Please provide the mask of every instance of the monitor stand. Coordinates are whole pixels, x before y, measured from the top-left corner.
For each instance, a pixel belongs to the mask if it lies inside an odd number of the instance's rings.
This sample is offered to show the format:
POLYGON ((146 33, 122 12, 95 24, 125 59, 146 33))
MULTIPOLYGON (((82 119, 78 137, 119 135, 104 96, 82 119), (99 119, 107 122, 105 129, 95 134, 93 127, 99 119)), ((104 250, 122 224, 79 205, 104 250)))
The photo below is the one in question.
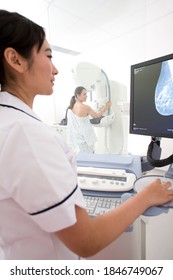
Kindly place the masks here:
MULTIPOLYGON (((151 155, 150 156, 151 160, 155 159, 153 160, 157 161, 155 160, 159 161, 161 156, 162 150, 160 146, 160 138, 156 137, 151 137, 152 147, 151 155)), ((148 153, 147 151, 147 156, 142 156, 141 161, 142 171, 144 172, 149 171, 155 168, 156 167, 152 164, 151 163, 149 159, 148 158, 148 153)))
POLYGON ((173 180, 173 164, 170 164, 168 169, 165 174, 165 177, 172 178, 173 180))

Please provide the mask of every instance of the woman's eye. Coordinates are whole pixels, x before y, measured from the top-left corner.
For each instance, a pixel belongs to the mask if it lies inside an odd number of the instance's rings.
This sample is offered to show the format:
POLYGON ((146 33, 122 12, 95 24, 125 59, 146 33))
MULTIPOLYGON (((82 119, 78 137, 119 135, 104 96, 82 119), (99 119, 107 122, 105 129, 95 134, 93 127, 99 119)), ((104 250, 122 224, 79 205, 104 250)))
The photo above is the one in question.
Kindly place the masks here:
POLYGON ((51 61, 52 58, 52 55, 48 55, 48 57, 51 61))

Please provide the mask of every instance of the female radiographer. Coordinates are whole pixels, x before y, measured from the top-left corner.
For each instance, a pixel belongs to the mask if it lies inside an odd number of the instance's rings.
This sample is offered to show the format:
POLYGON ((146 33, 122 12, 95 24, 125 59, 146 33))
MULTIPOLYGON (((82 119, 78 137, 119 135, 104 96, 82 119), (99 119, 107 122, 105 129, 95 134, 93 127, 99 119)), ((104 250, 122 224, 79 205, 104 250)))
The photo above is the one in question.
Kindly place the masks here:
POLYGON ((55 77, 59 72, 52 62, 52 51, 46 39, 43 28, 18 13, 0 10, 0 82, 1 86, 0 99, 0 238, 0 246, 5 259, 78 259, 78 256, 87 257, 94 254, 109 244, 127 229, 129 225, 150 206, 161 204, 173 199, 173 191, 169 190, 170 183, 162 184, 157 180, 145 188, 141 192, 107 213, 91 219, 86 212, 84 200, 77 183, 76 165, 72 151, 67 145, 59 134, 42 122, 32 109, 34 99, 37 94, 48 95, 52 94, 55 77))

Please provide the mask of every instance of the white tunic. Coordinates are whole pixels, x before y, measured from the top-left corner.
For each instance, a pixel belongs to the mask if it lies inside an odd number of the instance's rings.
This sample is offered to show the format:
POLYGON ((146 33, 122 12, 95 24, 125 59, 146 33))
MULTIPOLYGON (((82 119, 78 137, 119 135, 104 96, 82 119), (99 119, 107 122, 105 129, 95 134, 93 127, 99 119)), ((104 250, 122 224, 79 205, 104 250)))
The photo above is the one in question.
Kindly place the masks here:
POLYGON ((41 122, 31 109, 27 105, 17 98, 6 92, 0 92, 0 238, 0 246, 5 259, 76 259, 78 257, 67 249, 53 233, 76 223, 75 205, 82 207, 86 206, 81 192, 77 185, 76 164, 72 150, 68 147, 61 136, 50 127, 41 122), (7 105, 15 107, 4 107, 1 105, 7 105))

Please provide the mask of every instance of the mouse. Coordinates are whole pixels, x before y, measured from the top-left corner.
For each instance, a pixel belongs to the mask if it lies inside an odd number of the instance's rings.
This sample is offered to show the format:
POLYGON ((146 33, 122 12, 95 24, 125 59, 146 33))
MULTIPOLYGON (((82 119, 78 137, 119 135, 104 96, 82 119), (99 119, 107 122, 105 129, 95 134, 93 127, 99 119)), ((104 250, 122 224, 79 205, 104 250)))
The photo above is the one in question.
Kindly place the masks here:
MULTIPOLYGON (((167 182, 167 181, 171 182, 171 185, 169 189, 173 189, 173 178, 170 178, 162 176, 154 175, 148 175, 146 176, 141 177, 137 179, 136 179, 134 183, 134 187, 133 187, 136 192, 139 192, 145 187, 156 180, 156 179, 160 179, 161 181, 161 183, 167 182)), ((164 207, 168 207, 173 208, 173 200, 170 201, 162 205, 164 207)))

